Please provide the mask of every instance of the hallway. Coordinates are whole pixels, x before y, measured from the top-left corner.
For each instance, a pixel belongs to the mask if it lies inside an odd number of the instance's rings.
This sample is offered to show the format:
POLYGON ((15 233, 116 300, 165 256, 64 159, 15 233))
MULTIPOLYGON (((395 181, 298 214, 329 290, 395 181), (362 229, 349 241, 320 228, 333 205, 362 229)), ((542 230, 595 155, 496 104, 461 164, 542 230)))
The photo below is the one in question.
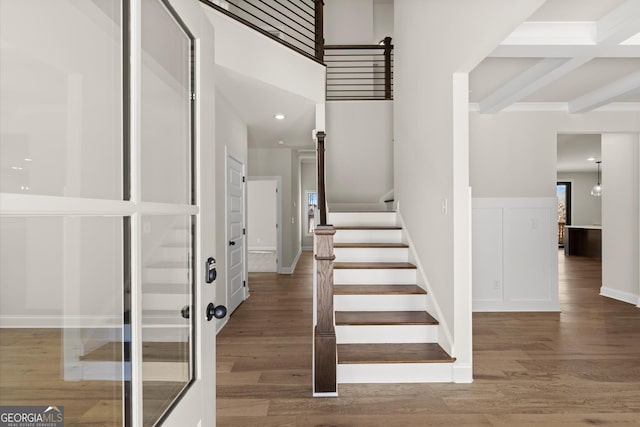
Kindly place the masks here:
POLYGON ((241 305, 217 338, 217 412, 218 426, 459 426, 574 426, 599 424, 640 425, 640 309, 598 295, 601 280, 600 260, 574 257, 567 258, 559 251, 560 295, 562 313, 474 313, 474 384, 416 384, 340 385, 340 398, 311 398, 311 322, 312 254, 304 252, 293 275, 277 275, 273 273, 250 273, 251 297, 241 305))

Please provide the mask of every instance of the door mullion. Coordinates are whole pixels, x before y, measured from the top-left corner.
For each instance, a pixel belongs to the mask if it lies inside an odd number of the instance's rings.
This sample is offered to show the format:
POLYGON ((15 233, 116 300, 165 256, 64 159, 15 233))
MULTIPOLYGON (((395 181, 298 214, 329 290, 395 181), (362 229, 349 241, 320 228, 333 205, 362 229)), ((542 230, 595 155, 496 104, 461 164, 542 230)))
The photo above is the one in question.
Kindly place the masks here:
MULTIPOLYGON (((128 137, 129 147, 129 183, 130 199, 135 206, 139 206, 141 199, 141 161, 140 157, 141 147, 141 65, 142 52, 141 39, 142 32, 141 9, 141 2, 131 0, 128 4, 129 12, 129 47, 128 51, 129 71, 128 81, 129 93, 128 103, 129 121, 128 137)), ((131 215, 131 232, 130 236, 131 258, 131 386, 131 421, 133 426, 143 426, 143 386, 142 363, 142 302, 141 241, 141 222, 140 213, 136 212, 131 215)))

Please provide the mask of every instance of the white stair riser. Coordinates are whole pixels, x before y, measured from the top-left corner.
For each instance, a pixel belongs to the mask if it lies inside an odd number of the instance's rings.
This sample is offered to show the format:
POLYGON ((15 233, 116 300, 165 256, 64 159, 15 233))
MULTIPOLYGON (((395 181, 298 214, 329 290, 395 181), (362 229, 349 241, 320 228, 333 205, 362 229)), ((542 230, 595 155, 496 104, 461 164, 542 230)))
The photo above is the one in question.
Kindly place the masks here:
POLYGON ((336 336, 338 344, 399 343, 436 343, 438 339, 438 325, 340 325, 335 327, 336 336))
POLYGON ((168 246, 159 248, 157 255, 154 260, 154 262, 179 262, 188 263, 191 256, 190 252, 190 248, 183 246, 168 246))
POLYGON ((341 384, 352 383, 420 383, 453 382, 453 363, 391 363, 389 364, 338 364, 337 369, 337 382, 341 384))
POLYGON ((400 243, 402 240, 402 234, 401 230, 337 230, 334 239, 334 243, 400 243))
POLYGON ((190 305, 191 300, 191 296, 187 294, 159 294, 145 293, 142 297, 142 310, 175 310, 178 314, 182 308, 187 305, 190 305))
POLYGON ((416 284, 416 269, 334 269, 334 284, 416 284))
POLYGON ((334 248, 334 254, 336 257, 336 262, 408 262, 408 248, 334 248))
POLYGON ((351 225, 368 226, 397 226, 397 216, 395 212, 356 212, 352 213, 348 212, 330 212, 328 215, 328 222, 335 226, 347 226, 351 225))
POLYGON ((143 342, 188 342, 189 335, 189 331, 187 327, 176 327, 165 326, 161 327, 143 327, 142 332, 142 338, 143 342))
POLYGON ((150 283, 187 284, 190 282, 189 268, 161 268, 147 267, 145 270, 145 283, 150 283))
POLYGON ((163 244, 173 246, 184 246, 188 247, 190 244, 191 236, 191 232, 186 229, 172 229, 167 233, 166 238, 163 239, 163 244))
POLYGON ((334 307, 335 311, 426 311, 427 294, 412 294, 410 295, 334 295, 334 307))

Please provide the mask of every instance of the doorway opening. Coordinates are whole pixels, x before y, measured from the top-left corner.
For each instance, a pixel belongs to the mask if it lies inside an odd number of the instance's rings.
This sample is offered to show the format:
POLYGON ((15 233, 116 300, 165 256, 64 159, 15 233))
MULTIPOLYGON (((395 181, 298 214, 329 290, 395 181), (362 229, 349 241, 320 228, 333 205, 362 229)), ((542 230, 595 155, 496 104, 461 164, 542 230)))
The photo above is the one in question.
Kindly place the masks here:
POLYGON ((281 248, 280 223, 280 177, 249 177, 247 181, 247 248, 248 272, 279 272, 281 248))

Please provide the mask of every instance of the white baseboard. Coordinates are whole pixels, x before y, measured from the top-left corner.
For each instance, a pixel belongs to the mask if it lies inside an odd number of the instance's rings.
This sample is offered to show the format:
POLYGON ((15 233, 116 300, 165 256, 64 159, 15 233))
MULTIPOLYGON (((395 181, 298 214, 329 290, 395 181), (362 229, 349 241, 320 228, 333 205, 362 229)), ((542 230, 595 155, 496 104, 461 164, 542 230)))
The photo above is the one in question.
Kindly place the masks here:
POLYGON ((453 367, 453 382, 458 383, 473 383, 473 368, 471 364, 460 364, 456 363, 453 367))
POLYGON ((248 247, 248 252, 276 252, 277 250, 277 248, 272 246, 266 246, 262 247, 256 246, 250 246, 252 247, 248 247))
POLYGON ((338 392, 313 392, 313 397, 338 397, 338 392))
POLYGON ((67 315, 0 315, 0 328, 28 328, 45 329, 54 328, 58 329, 69 328, 122 328, 122 316, 113 316, 67 315))
POLYGON ((225 327, 228 322, 228 320, 229 316, 226 316, 225 318, 220 321, 216 324, 216 335, 225 327))
POLYGON ((640 297, 636 294, 629 293, 622 291, 617 290, 609 287, 602 286, 600 290, 600 295, 620 301, 628 303, 635 305, 640 306, 640 297))
POLYGON ((311 251, 313 250, 313 246, 302 246, 302 251, 311 251))
POLYGON ((294 271, 300 256, 301 256, 302 251, 302 247, 300 247, 290 267, 282 267, 280 272, 278 273, 281 274, 293 274, 294 271))

